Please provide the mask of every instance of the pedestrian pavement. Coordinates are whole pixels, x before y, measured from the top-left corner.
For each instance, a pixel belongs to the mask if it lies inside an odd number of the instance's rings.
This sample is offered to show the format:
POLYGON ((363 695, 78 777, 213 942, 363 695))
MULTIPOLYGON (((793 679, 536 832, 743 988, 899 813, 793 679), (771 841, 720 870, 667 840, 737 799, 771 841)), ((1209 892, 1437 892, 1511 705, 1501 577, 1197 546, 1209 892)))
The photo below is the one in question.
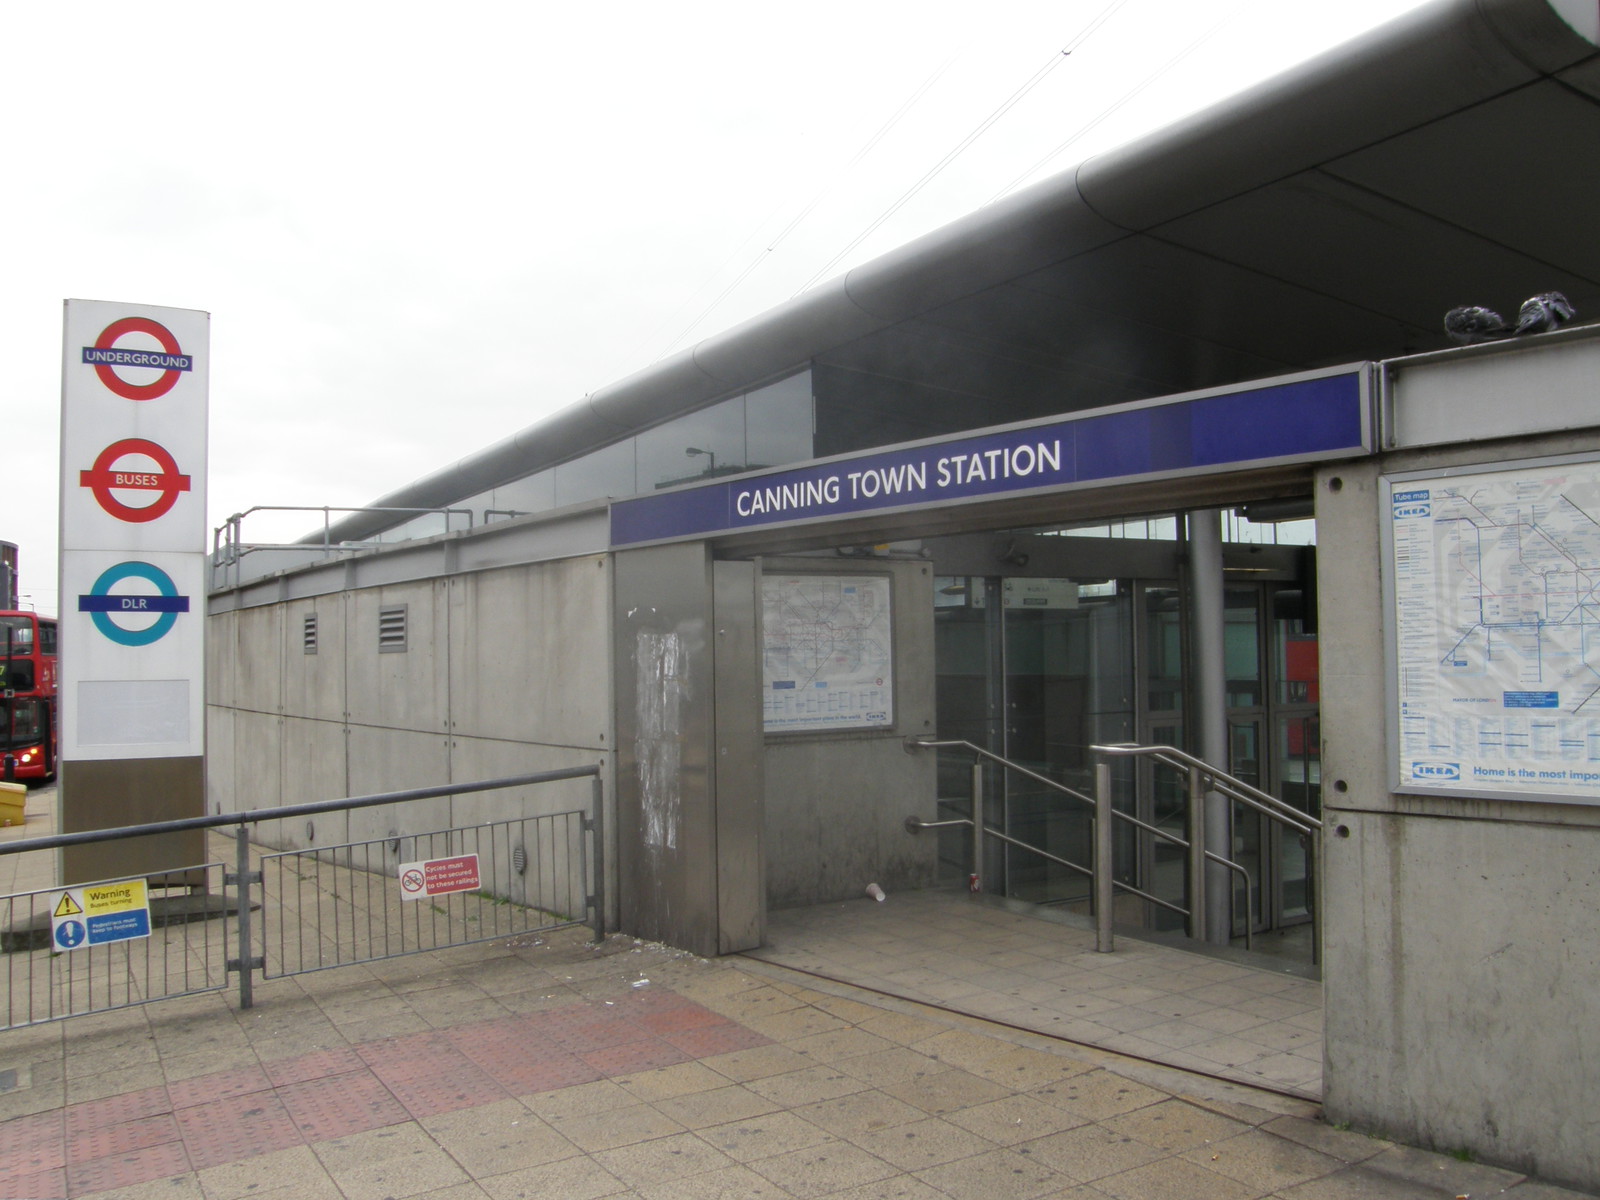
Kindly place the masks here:
POLYGON ((566 929, 260 982, 249 1010, 229 991, 190 996, 0 1033, 0 1197, 254 1200, 517 1200, 615 1197, 906 1200, 1037 1198, 1143 1200, 1358 1200, 1504 1196, 1517 1200, 1575 1200, 1579 1195, 1501 1169, 1408 1148, 1322 1122, 1312 1101, 957 1012, 953 1000, 933 1006, 745 957, 710 960, 617 935, 594 947, 583 929, 566 929))
POLYGON ((1118 934, 1115 953, 1097 953, 1092 921, 1069 913, 1035 910, 996 898, 973 898, 963 890, 896 893, 879 904, 867 899, 780 911, 769 917, 767 944, 754 956, 807 972, 1088 1045, 1315 1100, 1321 1096, 1323 1014, 1321 986, 1310 968, 1261 955, 1214 954, 1118 934))

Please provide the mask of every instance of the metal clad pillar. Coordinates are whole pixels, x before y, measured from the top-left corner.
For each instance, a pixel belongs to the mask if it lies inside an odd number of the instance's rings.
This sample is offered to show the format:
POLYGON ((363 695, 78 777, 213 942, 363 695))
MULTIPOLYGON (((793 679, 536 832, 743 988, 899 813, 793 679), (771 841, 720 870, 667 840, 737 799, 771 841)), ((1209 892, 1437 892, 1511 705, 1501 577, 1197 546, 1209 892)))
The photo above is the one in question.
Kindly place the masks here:
MULTIPOLYGON (((1198 753, 1209 763, 1225 772, 1228 766, 1227 711, 1225 647, 1225 606, 1220 509, 1191 511, 1188 515, 1191 596, 1190 605, 1194 670, 1195 730, 1198 753)), ((1206 941, 1225 946, 1231 937, 1230 879, 1225 869, 1212 863, 1206 878, 1206 941)), ((1227 798, 1213 791, 1206 797, 1205 842, 1211 852, 1232 857, 1231 806, 1227 798)))

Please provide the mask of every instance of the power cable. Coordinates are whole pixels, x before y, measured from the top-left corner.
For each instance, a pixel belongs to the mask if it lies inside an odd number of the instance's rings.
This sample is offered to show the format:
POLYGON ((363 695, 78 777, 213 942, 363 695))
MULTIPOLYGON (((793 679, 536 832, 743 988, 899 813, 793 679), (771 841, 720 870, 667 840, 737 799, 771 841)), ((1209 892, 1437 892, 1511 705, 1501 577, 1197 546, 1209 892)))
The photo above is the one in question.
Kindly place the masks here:
POLYGON ((1082 32, 1046 62, 1039 70, 926 173, 904 194, 803 284, 795 295, 805 292, 899 211, 980 137, 1036 87, 1129 0, 1113 0, 1082 32))
MULTIPOLYGON (((839 168, 807 204, 782 228, 750 263, 665 346, 657 361, 678 345, 746 279, 764 262, 768 257, 818 206, 840 180, 850 173, 900 122, 957 60, 954 55, 937 68, 864 144, 843 167, 839 168)), ((718 276, 770 222, 773 214, 768 216, 708 278, 707 283, 718 276)), ((688 304, 687 298, 671 315, 676 315, 688 304)), ((694 292, 703 290, 705 283, 694 292)))
POLYGON ((1245 0, 1153 73, 1082 127, 1000 190, 987 203, 992 204, 1010 193, 1148 88, 1215 35, 1221 28, 1233 20, 1251 1, 1245 0))

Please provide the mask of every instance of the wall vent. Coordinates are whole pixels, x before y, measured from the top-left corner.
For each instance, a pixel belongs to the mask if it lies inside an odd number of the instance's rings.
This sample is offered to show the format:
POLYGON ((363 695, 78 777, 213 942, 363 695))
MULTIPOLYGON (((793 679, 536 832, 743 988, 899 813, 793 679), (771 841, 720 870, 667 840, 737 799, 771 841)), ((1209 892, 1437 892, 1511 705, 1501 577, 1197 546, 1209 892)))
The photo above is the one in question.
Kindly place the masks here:
POLYGON ((407 605, 380 607, 379 616, 379 652, 384 653, 405 652, 407 648, 407 605))
POLYGON ((303 632, 303 650, 305 654, 316 654, 318 647, 318 620, 316 612, 304 615, 303 632))

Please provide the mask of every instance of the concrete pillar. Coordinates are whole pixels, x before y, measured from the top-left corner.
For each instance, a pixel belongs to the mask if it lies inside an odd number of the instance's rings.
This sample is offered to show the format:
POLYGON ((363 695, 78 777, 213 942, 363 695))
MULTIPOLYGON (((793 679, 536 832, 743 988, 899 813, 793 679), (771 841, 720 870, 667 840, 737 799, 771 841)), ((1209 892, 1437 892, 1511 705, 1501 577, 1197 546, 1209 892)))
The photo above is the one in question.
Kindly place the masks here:
MULTIPOLYGON (((1191 646, 1194 666, 1193 727, 1198 753, 1210 764, 1226 771, 1228 764, 1227 707, 1225 664, 1225 610, 1220 509, 1189 512, 1191 646)), ((1230 901, 1231 878, 1226 870, 1212 863, 1206 879, 1206 941, 1227 946, 1231 936, 1230 901)), ((1205 831, 1206 847, 1214 853, 1232 856, 1231 805, 1227 798, 1212 791, 1206 798, 1205 831)))

